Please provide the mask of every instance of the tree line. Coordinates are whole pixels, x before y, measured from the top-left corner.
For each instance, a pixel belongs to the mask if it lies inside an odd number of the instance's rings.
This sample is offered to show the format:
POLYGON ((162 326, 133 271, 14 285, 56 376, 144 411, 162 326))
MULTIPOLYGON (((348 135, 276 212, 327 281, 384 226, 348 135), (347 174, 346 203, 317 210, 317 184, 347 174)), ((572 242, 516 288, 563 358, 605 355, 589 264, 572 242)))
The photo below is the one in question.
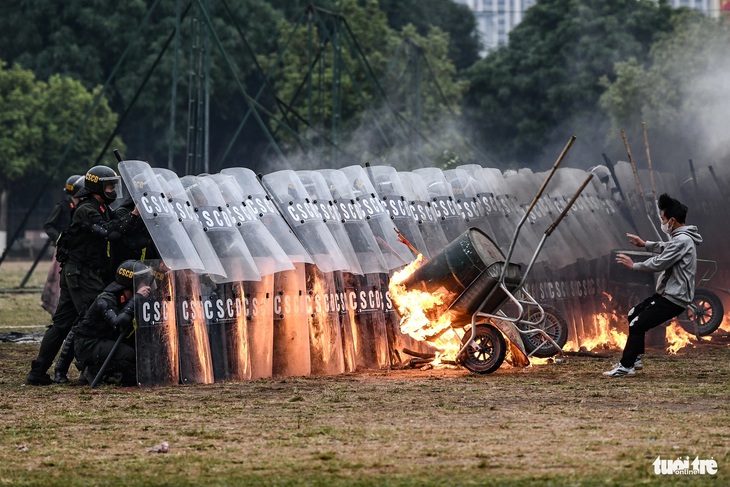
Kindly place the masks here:
POLYGON ((642 120, 648 122, 658 160, 705 151, 708 157, 726 158, 721 137, 711 127, 724 120, 721 79, 729 40, 728 23, 651 0, 543 0, 527 11, 522 22, 510 33, 508 44, 481 57, 476 21, 467 7, 448 0, 347 0, 315 2, 278 0, 213 1, 157 0, 34 2, 11 0, 1 18, 0 111, 5 129, 0 136, 0 172, 4 191, 21 178, 46 176, 65 150, 105 82, 111 78, 102 99, 54 179, 61 182, 70 172, 82 172, 98 159, 112 164, 111 148, 122 148, 125 155, 165 167, 172 156, 175 169, 183 173, 189 136, 189 96, 196 86, 194 50, 204 42, 210 52, 210 172, 240 164, 265 172, 284 164, 272 147, 272 139, 289 163, 306 155, 308 163, 341 165, 380 161, 405 169, 420 165, 451 165, 473 162, 501 167, 545 167, 572 133, 578 135, 577 153, 588 164, 604 151, 620 156, 619 129, 637 137, 642 120), (245 126, 240 123, 253 105, 260 120, 250 114, 245 126), (177 16, 182 18, 179 39, 173 36, 177 16), (177 98, 171 96, 173 73, 177 74, 177 98), (211 32, 200 6, 208 6, 211 32))

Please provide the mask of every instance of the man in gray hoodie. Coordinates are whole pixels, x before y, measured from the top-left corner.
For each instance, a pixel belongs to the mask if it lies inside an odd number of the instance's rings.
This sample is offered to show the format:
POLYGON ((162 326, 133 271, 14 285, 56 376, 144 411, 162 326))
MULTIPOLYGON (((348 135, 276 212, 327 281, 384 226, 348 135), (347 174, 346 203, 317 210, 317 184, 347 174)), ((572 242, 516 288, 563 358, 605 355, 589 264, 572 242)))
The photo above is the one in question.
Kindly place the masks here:
POLYGON ((656 255, 643 262, 634 263, 632 259, 623 253, 616 256, 617 263, 635 271, 652 272, 660 272, 656 286, 656 293, 631 309, 628 314, 629 334, 620 363, 610 370, 603 373, 609 377, 620 377, 634 375, 637 368, 643 368, 639 356, 644 352, 645 332, 681 314, 689 305, 694 297, 697 260, 696 246, 703 242, 696 226, 684 224, 688 207, 665 193, 660 196, 658 203, 661 219, 661 229, 670 237, 668 242, 645 241, 635 234, 627 234, 631 243, 638 247, 643 247, 656 255))

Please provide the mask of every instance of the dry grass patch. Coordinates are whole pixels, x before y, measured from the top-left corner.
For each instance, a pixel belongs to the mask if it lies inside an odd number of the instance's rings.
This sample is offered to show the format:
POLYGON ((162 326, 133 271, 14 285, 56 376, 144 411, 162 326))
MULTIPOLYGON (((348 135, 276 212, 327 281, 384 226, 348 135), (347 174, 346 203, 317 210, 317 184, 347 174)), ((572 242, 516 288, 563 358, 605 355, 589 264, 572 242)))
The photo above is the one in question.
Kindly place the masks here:
POLYGON ((606 379, 599 374, 611 364, 608 360, 571 357, 566 364, 502 370, 487 376, 474 376, 464 370, 374 371, 339 376, 257 380, 249 382, 147 389, 103 387, 93 391, 81 386, 32 387, 20 385, 38 345, 0 345, 0 410, 3 420, 0 430, 0 483, 59 485, 113 484, 124 485, 536 485, 628 485, 642 483, 665 485, 668 481, 718 485, 727 482, 730 465, 730 347, 710 342, 671 357, 658 350, 648 353, 645 371, 630 379, 606 379), (654 475, 651 464, 658 455, 668 459, 683 455, 717 459, 721 472, 715 477, 663 477, 654 475), (167 455, 146 452, 165 439, 171 448, 167 455))

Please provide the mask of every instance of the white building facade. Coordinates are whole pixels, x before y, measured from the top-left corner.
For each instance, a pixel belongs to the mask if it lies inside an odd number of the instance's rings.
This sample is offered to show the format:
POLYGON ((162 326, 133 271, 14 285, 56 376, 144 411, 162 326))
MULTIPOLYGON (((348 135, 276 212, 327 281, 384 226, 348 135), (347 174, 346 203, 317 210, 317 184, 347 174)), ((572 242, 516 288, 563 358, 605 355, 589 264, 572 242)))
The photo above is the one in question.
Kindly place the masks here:
POLYGON ((458 3, 467 5, 474 12, 480 34, 484 54, 497 47, 507 44, 509 31, 521 21, 526 10, 537 2, 537 0, 454 0, 458 3))
MULTIPOLYGON (((485 54, 497 47, 507 44, 509 32, 521 21, 527 9, 536 4, 538 0, 453 0, 457 3, 466 5, 474 12, 480 34, 483 50, 481 54, 485 54)), ((674 8, 685 7, 699 10, 708 15, 714 17, 719 17, 721 11, 730 11, 730 0, 668 0, 674 8)))

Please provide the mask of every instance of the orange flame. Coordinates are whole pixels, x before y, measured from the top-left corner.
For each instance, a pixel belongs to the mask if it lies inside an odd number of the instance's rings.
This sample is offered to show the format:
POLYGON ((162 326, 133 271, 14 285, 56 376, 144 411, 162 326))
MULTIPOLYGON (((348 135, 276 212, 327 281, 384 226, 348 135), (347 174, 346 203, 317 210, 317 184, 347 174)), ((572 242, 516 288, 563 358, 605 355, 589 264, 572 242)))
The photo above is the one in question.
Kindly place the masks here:
POLYGON ((667 350, 669 354, 676 354, 679 350, 692 343, 693 336, 682 328, 676 321, 672 321, 670 325, 666 327, 665 335, 668 345, 667 350))
POLYGON ((202 310, 202 304, 200 300, 195 300, 195 303, 198 307, 199 311, 192 320, 193 334, 193 341, 195 345, 195 353, 197 361, 197 367, 202 373, 202 383, 211 385, 214 381, 214 375, 207 330, 204 316, 202 310))
POLYGON ((718 329, 730 333, 730 312, 726 313, 720 326, 718 329))
POLYGON ((461 347, 461 338, 451 326, 451 315, 447 312, 439 312, 444 305, 444 298, 448 293, 447 289, 442 292, 428 293, 418 290, 407 290, 401 283, 426 262, 420 253, 415 260, 402 270, 395 273, 390 280, 389 289, 394 304, 401 316, 400 330, 418 341, 425 341, 437 349, 436 358, 432 364, 437 365, 443 360, 454 360, 461 347), (429 316, 439 316, 434 322, 429 316))
POLYGON ((240 301, 236 316, 236 336, 238 340, 232 344, 233 352, 237 358, 236 364, 241 368, 233 371, 232 375, 234 379, 243 380, 247 380, 251 378, 251 365, 249 351, 248 322, 243 306, 243 302, 245 294, 242 282, 235 282, 233 285, 234 297, 240 301))
MULTIPOLYGON (((170 355, 170 363, 175 365, 175 383, 179 378, 179 369, 177 368, 179 363, 179 340, 177 326, 176 307, 172 305, 168 309, 167 317, 164 321, 167 332, 166 336, 168 348, 170 355)), ((173 273, 168 271, 164 276, 163 284, 166 290, 164 295, 170 298, 170 302, 174 304, 174 299, 175 295, 173 273)))
POLYGON ((603 304, 604 311, 584 319, 584 327, 590 330, 586 335, 577 337, 573 340, 569 340, 563 348, 563 350, 570 351, 578 351, 580 348, 591 351, 599 348, 604 349, 612 349, 614 348, 623 349, 627 341, 628 335, 617 328, 622 318, 617 314, 615 310, 609 310, 607 304, 611 302, 614 298, 609 294, 604 292, 603 294, 607 299, 607 303, 603 304))

